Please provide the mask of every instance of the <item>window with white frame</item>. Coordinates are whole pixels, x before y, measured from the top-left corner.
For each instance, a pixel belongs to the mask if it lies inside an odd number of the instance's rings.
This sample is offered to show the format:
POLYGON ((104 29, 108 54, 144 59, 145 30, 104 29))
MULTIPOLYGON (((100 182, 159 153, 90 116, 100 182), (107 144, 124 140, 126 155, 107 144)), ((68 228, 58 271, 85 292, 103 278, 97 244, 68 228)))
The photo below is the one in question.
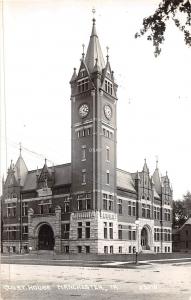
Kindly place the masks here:
POLYGON ((109 238, 112 239, 113 239, 113 223, 111 223, 113 222, 109 223, 109 238))
POLYGON ((69 239, 70 224, 69 223, 65 223, 64 225, 63 223, 63 239, 69 239))
POLYGON ((83 169, 82 172, 82 183, 83 185, 86 184, 86 169, 83 169))
POLYGON ((80 80, 79 80, 77 84, 78 88, 78 92, 80 93, 85 91, 88 90, 88 80, 89 82, 88 78, 80 80))
POLYGON ((7 206, 7 217, 15 217, 16 215, 16 203, 8 203, 7 206))
POLYGON ((82 159, 80 160, 85 161, 86 159, 86 145, 83 145, 82 148, 82 159))
POLYGON ((23 216, 27 216, 28 214, 28 203, 27 202, 23 202, 22 207, 22 214, 23 216))
POLYGON ((106 210, 107 210, 107 194, 104 193, 103 196, 103 209, 106 210))
POLYGON ((70 204, 69 200, 69 196, 65 196, 63 200, 64 200, 64 213, 70 212, 69 211, 69 204, 70 204))
POLYGON ((104 222, 104 239, 107 239, 108 235, 107 234, 107 222, 104 222))

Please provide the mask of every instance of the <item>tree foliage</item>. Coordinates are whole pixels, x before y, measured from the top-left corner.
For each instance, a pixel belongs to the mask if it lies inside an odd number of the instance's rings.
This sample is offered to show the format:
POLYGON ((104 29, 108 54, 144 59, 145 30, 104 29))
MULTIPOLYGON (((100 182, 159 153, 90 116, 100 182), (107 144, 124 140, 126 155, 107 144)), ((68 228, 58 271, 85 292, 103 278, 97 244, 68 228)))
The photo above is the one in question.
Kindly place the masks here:
POLYGON ((159 5, 154 14, 148 17, 143 19, 143 27, 140 31, 135 34, 135 38, 143 36, 147 33, 147 39, 153 42, 154 49, 154 53, 156 57, 161 53, 161 44, 165 41, 164 36, 166 29, 167 21, 171 19, 178 28, 180 30, 183 32, 185 44, 191 47, 191 4, 190 0, 162 0, 159 5))
POLYGON ((174 228, 178 228, 182 226, 189 217, 191 217, 191 194, 189 191, 184 195, 182 200, 174 201, 173 202, 173 226, 174 228))

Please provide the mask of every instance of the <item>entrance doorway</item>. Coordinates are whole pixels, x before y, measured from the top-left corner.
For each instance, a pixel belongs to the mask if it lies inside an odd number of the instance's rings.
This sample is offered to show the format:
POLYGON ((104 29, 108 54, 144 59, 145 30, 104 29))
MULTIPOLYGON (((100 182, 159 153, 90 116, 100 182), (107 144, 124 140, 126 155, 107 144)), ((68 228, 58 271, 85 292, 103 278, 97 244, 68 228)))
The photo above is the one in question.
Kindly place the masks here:
POLYGON ((54 234, 52 229, 50 225, 46 224, 45 224, 40 227, 40 228, 38 236, 38 249, 41 250, 54 250, 54 234))
POLYGON ((141 232, 141 245, 143 250, 150 250, 150 247, 148 243, 148 230, 144 227, 141 232))

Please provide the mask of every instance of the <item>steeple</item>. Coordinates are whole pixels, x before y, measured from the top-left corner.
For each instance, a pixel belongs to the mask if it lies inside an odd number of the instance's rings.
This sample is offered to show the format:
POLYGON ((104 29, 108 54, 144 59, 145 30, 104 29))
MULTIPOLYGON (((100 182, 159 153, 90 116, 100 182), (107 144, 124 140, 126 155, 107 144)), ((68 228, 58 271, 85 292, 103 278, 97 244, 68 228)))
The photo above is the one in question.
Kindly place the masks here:
POLYGON ((158 158, 156 162, 156 167, 152 177, 155 185, 155 188, 158 194, 159 194, 161 193, 161 189, 162 185, 161 184, 161 180, 158 167, 158 158))
POLYGON ((95 64, 97 58, 97 64, 100 70, 104 69, 105 68, 105 64, 101 48, 97 34, 96 29, 96 24, 95 26, 96 21, 94 17, 93 20, 92 32, 90 38, 89 44, 87 50, 87 52, 85 58, 85 62, 87 66, 90 73, 93 71, 95 64))
POLYGON ((18 159, 15 165, 15 177, 18 182, 20 182, 20 185, 23 186, 24 184, 24 182, 28 173, 28 170, 24 160, 22 157, 22 153, 21 155, 22 150, 21 143, 20 146, 19 150, 20 154, 18 159))
POLYGON ((144 160, 143 172, 148 173, 149 173, 149 170, 147 165, 146 158, 144 160))

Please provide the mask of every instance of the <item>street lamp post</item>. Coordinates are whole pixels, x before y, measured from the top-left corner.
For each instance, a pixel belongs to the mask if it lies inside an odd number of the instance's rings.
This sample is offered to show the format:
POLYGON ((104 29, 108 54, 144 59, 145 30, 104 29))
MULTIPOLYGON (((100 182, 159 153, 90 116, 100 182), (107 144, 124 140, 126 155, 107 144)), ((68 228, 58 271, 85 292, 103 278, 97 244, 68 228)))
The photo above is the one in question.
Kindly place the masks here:
POLYGON ((136 253, 136 257, 135 264, 138 264, 138 260, 139 246, 139 220, 137 220, 135 221, 136 229, 136 236, 137 242, 136 253))

